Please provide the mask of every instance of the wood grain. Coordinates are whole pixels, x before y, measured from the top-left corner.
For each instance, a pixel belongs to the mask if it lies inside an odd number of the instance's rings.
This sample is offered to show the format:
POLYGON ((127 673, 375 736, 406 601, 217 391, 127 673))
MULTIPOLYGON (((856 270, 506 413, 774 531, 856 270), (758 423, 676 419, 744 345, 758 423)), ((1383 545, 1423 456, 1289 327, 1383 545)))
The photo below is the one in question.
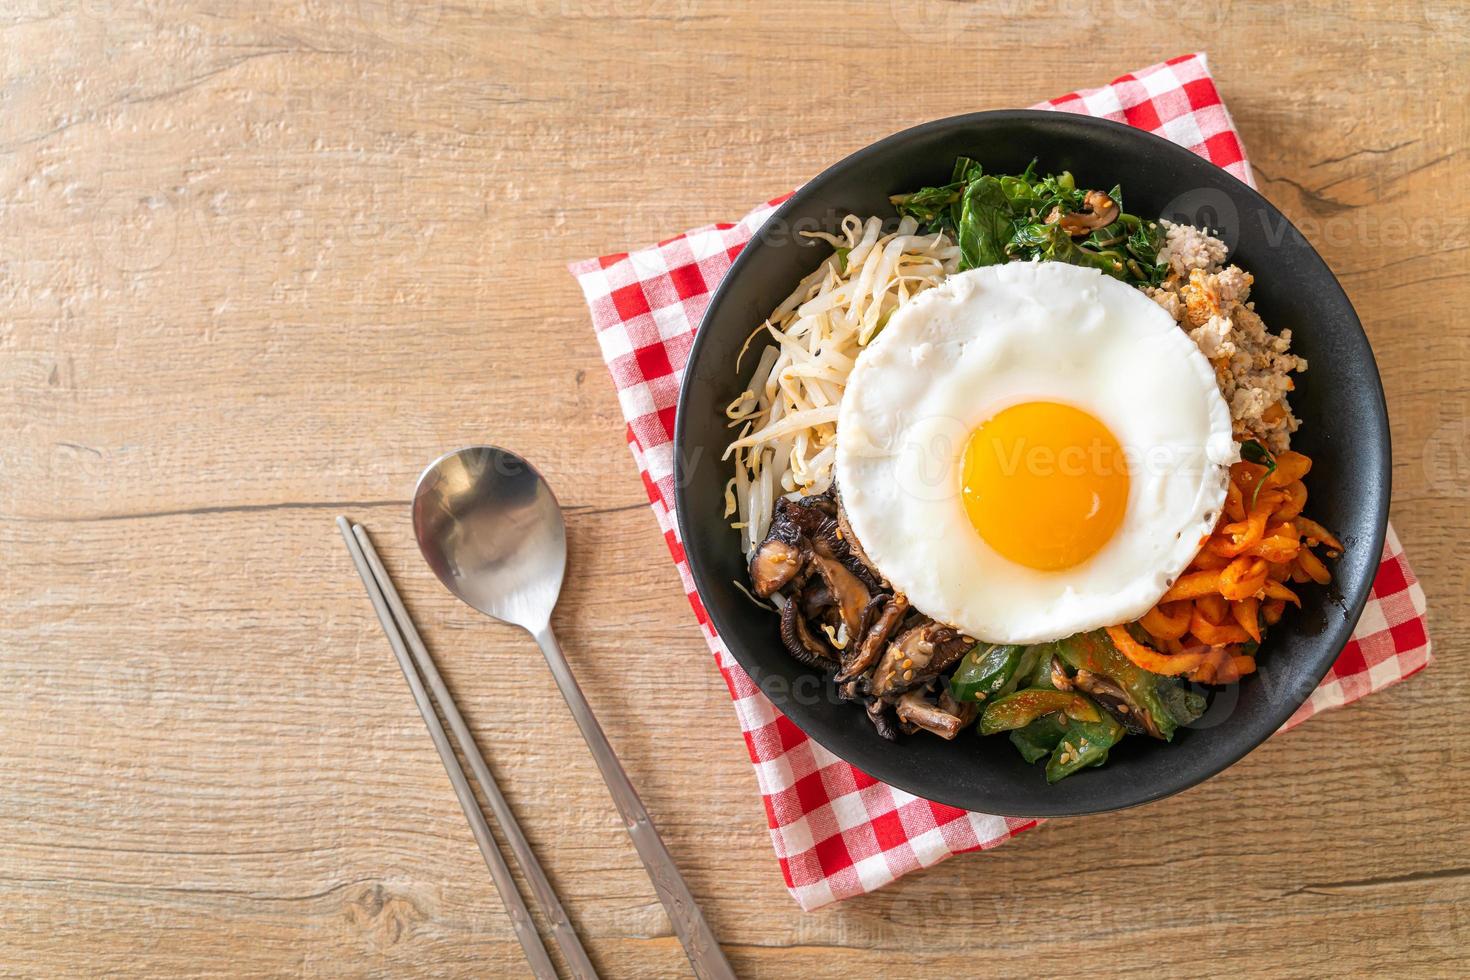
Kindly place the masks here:
POLYGON ((1462 3, 1374 0, 1294 10, 1256 2, 961 5, 944 0, 743 5, 695 0, 528 0, 487 6, 431 0, 17 0, 0 10, 0 415, 11 423, 0 461, 0 972, 17 975, 525 975, 525 966, 476 849, 331 523, 343 511, 369 525, 597 964, 606 976, 685 976, 687 966, 577 734, 527 637, 483 621, 440 590, 413 554, 405 503, 421 465, 449 446, 494 440, 536 459, 569 505, 573 574, 556 623, 582 684, 738 970, 752 976, 1053 975, 1079 961, 1123 972, 1459 975, 1470 940, 1470 872, 1463 798, 1470 758, 1457 730, 1470 686, 1458 672, 1470 624, 1463 542, 1470 533, 1470 277, 1466 277, 1470 18, 1462 3), (914 122, 977 108, 1021 105, 1195 48, 1206 49, 1268 195, 1302 226, 1340 275, 1374 342, 1390 403, 1396 459, 1394 520, 1429 594, 1439 663, 1429 674, 1272 741, 1221 777, 1171 800, 1106 819, 1056 821, 990 854, 962 857, 844 906, 802 915, 784 892, 737 725, 643 500, 616 403, 566 262, 736 215, 872 140, 914 122))

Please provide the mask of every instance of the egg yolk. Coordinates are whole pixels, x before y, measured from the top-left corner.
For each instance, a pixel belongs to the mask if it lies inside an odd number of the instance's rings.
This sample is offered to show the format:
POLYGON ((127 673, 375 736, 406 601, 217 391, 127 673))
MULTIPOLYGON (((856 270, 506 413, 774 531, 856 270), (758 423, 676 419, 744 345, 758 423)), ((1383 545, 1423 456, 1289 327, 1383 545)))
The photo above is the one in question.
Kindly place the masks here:
POLYGON ((984 540, 999 554, 1020 565, 1043 571, 1063 570, 1086 561, 1106 544, 1122 522, 1129 494, 1127 462, 1116 438, 1101 421, 1085 411, 1061 403, 1036 401, 1009 406, 975 429, 969 437, 963 459, 963 502, 970 521, 984 540))

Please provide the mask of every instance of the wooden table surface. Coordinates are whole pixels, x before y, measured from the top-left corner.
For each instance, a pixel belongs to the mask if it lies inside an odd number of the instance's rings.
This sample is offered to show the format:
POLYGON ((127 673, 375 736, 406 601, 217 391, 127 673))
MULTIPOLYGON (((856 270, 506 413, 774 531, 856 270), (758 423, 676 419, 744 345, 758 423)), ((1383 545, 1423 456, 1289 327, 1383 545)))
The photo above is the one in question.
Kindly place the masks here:
POLYGON ((0 474, 0 974, 525 975, 520 949, 331 520, 344 511, 370 526, 597 965, 606 976, 685 976, 688 967, 576 731, 527 636, 478 617, 435 584, 414 553, 405 504, 422 465, 449 446, 494 440, 534 458, 568 506, 572 575, 556 621, 578 676, 739 973, 755 976, 1057 975, 1078 966, 1123 972, 1457 974, 1470 947, 1464 711, 1470 481, 1469 158, 1470 9, 1456 2, 1363 2, 1289 14, 1277 3, 1222 3, 1188 14, 1171 3, 1000 3, 983 10, 944 0, 745 5, 698 0, 530 0, 492 5, 405 0, 14 0, 0 17, 0 474), (987 855, 966 855, 840 907, 802 914, 784 891, 743 742, 623 445, 623 423, 567 262, 736 215, 878 137, 927 118, 1033 101, 1197 48, 1206 49, 1267 195, 1305 229, 1343 281, 1375 345, 1393 418, 1395 522, 1428 593, 1439 664, 1424 676, 1272 741, 1216 780, 1164 802, 1102 819, 1057 820, 987 855))

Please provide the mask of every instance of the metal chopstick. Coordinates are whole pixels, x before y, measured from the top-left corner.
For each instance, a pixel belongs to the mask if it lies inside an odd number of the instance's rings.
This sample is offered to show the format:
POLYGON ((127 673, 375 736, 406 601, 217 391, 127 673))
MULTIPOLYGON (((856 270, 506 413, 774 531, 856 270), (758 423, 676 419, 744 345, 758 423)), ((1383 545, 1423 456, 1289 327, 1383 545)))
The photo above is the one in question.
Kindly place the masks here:
POLYGON ((597 980, 597 975, 554 890, 487 765, 452 696, 446 686, 364 528, 354 523, 354 534, 361 545, 373 574, 382 588, 390 609, 400 625, 415 662, 428 684, 478 782, 543 915, 574 976, 582 980, 597 980))
POLYGON ((453 786, 535 976, 555 980, 556 973, 477 802, 420 677, 421 670, 439 702, 508 842, 575 977, 596 980, 596 973, 553 890, 493 778, 364 529, 339 516, 338 526, 453 786))

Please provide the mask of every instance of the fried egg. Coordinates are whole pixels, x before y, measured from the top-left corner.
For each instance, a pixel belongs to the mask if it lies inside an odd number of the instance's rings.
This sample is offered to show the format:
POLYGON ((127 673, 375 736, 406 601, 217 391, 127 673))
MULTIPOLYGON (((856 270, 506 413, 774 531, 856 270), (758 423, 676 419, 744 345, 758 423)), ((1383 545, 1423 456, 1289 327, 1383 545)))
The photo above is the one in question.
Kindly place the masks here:
POLYGON ((919 610, 982 641, 1036 643, 1138 619, 1158 601, 1210 533, 1225 501, 1229 465, 1240 457, 1227 408, 1208 360, 1166 312, 1137 289, 1094 270, 1057 262, 1004 264, 959 273, 902 306, 858 358, 840 403, 836 460, 837 486, 853 532, 878 570, 919 610))

